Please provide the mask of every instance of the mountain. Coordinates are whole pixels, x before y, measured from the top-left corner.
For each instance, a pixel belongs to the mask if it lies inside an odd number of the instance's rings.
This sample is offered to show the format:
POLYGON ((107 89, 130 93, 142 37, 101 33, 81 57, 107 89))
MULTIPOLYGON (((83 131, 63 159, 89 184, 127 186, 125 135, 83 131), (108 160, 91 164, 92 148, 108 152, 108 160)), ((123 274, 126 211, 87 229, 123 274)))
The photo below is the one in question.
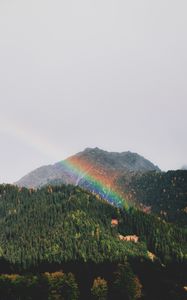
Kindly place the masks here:
POLYGON ((114 198, 114 193, 123 198, 124 192, 117 184, 118 179, 124 174, 129 177, 134 173, 138 172, 142 173, 150 171, 160 171, 160 169, 152 163, 143 157, 135 153, 129 152, 124 152, 120 153, 116 152, 109 152, 96 148, 86 148, 85 150, 63 161, 50 165, 41 167, 33 171, 19 180, 16 185, 31 188, 36 188, 51 183, 60 183, 78 185, 98 194, 111 202, 111 198, 114 198))
POLYGON ((147 213, 153 213, 166 221, 175 223, 182 226, 187 226, 187 171, 184 170, 161 172, 159 168, 138 154, 129 152, 123 152, 121 153, 104 151, 98 148, 86 148, 85 150, 65 160, 50 166, 45 166, 38 169, 23 177, 17 184, 18 186, 33 187, 35 188, 49 184, 53 185, 68 184, 77 185, 103 198, 116 206, 121 207, 125 205, 134 205, 147 213))

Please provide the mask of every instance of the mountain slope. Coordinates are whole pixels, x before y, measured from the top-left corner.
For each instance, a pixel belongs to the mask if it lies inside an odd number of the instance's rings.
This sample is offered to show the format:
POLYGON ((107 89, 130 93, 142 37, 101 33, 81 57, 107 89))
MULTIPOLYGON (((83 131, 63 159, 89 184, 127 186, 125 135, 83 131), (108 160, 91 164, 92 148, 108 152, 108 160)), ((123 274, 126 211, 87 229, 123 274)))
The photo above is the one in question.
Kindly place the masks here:
MULTIPOLYGON (((85 150, 61 162, 59 162, 53 165, 45 166, 37 169, 20 179, 16 184, 19 186, 23 186, 31 188, 37 188, 53 181, 68 184, 79 185, 84 187, 89 187, 89 190, 94 191, 93 182, 94 181, 102 182, 103 188, 108 188, 107 193, 114 187, 117 180, 122 174, 130 174, 135 172, 160 171, 159 168, 138 154, 129 152, 124 152, 120 153, 103 151, 98 148, 86 148, 85 150), (92 180, 88 180, 88 176, 92 178, 92 180)), ((100 192, 102 196, 105 196, 105 191, 100 192)))
POLYGON ((30 265, 34 266, 43 262, 54 263, 60 263, 68 261, 85 261, 102 262, 106 259, 111 261, 122 260, 125 255, 132 256, 146 256, 146 246, 142 243, 126 243, 119 240, 116 230, 111 225, 111 220, 120 216, 119 211, 105 201, 99 200, 93 195, 77 187, 72 186, 46 187, 36 190, 30 190, 7 185, 8 186, 1 185, 0 190, 0 256, 10 263, 20 265, 24 268, 29 268, 30 265))
POLYGON ((7 185, 0 185, 0 257, 12 264, 17 264, 25 268, 39 264, 43 262, 54 263, 60 263, 68 261, 92 261, 98 263, 106 260, 111 261, 119 261, 123 260, 125 256, 131 257, 142 256, 147 257, 147 248, 152 251, 164 261, 173 260, 186 260, 186 244, 187 236, 184 230, 164 222, 155 217, 131 208, 127 211, 121 210, 96 197, 92 194, 81 189, 80 187, 68 186, 63 185, 54 187, 49 186, 36 190, 30 190, 7 185), (138 243, 134 242, 129 242, 119 239, 119 233, 123 236, 128 235, 136 235, 141 238, 138 243), (113 226, 112 220, 118 220, 117 225, 113 226))
POLYGON ((126 192, 126 197, 139 203, 140 207, 141 208, 150 213, 150 212, 155 214, 166 221, 176 223, 182 226, 187 226, 187 170, 175 170, 177 171, 159 172, 151 172, 139 174, 134 174, 128 182, 125 176, 122 176, 119 180, 118 184, 122 186, 126 192))
MULTIPOLYGON (((13 273, 14 275, 0 275, 0 300, 33 299, 51 299, 53 297, 41 296, 40 292, 48 288, 41 272, 59 271, 72 272, 78 282, 81 293, 80 300, 91 299, 90 291, 95 278, 103 278, 107 281, 109 288, 109 295, 108 300, 119 299, 140 299, 131 295, 128 287, 136 286, 140 282, 139 286, 143 289, 143 300, 150 300, 164 299, 177 300, 186 299, 184 293, 184 286, 186 286, 186 254, 187 240, 186 231, 180 228, 162 221, 155 217, 132 208, 125 211, 111 205, 77 186, 48 186, 35 190, 6 185, 0 185, 0 265, 1 273, 13 273), (138 242, 121 239, 120 236, 138 235, 138 242), (127 272, 131 269, 130 283, 124 284, 127 272), (128 297, 121 297, 121 293, 127 292, 128 297), (118 287, 116 280, 121 278, 121 283, 118 287), (30 288, 35 296, 28 294, 30 288), (119 272, 121 267, 125 267, 124 272, 119 272), (24 278, 14 274, 20 272, 24 278), (17 285, 16 290, 19 296, 15 296, 15 289, 17 285), (111 226, 114 222, 117 226, 111 226), (13 296, 9 294, 11 289, 13 296), (115 296, 118 290, 119 296, 115 296), (37 281, 36 272, 39 279, 37 281)), ((64 289, 53 280, 55 288, 64 295, 64 289)), ((70 291, 69 281, 66 279, 66 288, 70 291)), ((50 275, 55 279, 59 272, 50 275)), ((63 299, 78 299, 68 296, 63 299)), ((56 295, 52 289, 53 295, 57 300, 56 295)))
POLYGON ((139 155, 135 153, 127 152, 120 153, 103 151, 97 148, 88 148, 83 151, 63 161, 50 166, 44 166, 32 172, 21 179, 17 184, 20 186, 33 187, 37 187, 49 184, 53 185, 66 184, 78 185, 83 188, 96 194, 117 206, 130 205, 134 204, 142 210, 148 213, 154 213, 166 221, 176 223, 183 226, 187 226, 187 171, 183 170, 176 171, 162 172, 150 162, 139 155))

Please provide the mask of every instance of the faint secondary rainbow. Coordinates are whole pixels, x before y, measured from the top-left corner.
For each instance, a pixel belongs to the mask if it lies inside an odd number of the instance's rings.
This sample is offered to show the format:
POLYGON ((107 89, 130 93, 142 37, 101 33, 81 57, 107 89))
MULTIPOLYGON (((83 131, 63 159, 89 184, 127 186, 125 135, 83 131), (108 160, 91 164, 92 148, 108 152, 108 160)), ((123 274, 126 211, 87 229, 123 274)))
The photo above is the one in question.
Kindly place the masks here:
POLYGON ((51 158, 52 159, 58 159, 61 155, 61 150, 54 145, 47 139, 46 139, 44 135, 39 134, 39 132, 35 132, 32 128, 30 128, 24 124, 21 123, 15 120, 12 120, 8 118, 6 118, 1 115, 0 116, 0 133, 4 133, 9 135, 23 142, 27 145, 35 149, 42 154, 47 156, 51 158))
MULTIPOLYGON (((107 180, 98 174, 96 174, 95 170, 90 162, 79 158, 70 158, 61 162, 64 167, 66 172, 73 178, 72 183, 77 182, 77 186, 83 177, 84 179, 84 187, 105 199, 109 202, 119 207, 123 206, 125 205, 128 209, 128 205, 123 196, 121 192, 116 189, 113 179, 112 181, 112 173, 111 178, 107 178, 107 180)), ((47 141, 44 136, 40 136, 28 128, 17 122, 9 119, 6 119, 1 116, 0 121, 0 132, 4 133, 9 134, 15 137, 36 149, 40 152, 50 157, 60 157, 62 151, 55 149, 57 148, 47 141)))
POLYGON ((114 180, 111 179, 112 177, 106 180, 102 175, 96 173, 96 168, 89 162, 81 158, 78 158, 72 157, 64 161, 60 161, 68 175, 72 178, 72 183, 76 183, 77 186, 81 181, 84 177, 84 188, 98 195, 112 204, 118 207, 124 207, 128 210, 129 206, 127 202, 121 192, 117 190, 114 184, 114 180))

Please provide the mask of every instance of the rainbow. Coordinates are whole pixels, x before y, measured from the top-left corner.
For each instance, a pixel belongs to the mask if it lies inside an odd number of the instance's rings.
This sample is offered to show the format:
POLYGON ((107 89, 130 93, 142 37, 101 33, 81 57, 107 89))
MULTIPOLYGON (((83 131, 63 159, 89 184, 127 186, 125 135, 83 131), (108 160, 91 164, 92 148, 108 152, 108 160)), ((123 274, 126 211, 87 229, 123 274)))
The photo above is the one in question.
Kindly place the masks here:
POLYGON ((33 128, 30 128, 24 124, 16 120, 12 120, 4 117, 5 116, 0 115, 0 133, 6 134, 19 140, 27 145, 31 147, 43 155, 47 156, 51 159, 56 160, 60 157, 61 157, 61 149, 55 145, 52 144, 44 135, 40 135, 39 132, 34 132, 33 128))
POLYGON ((68 160, 61 161, 65 172, 71 179, 73 184, 79 185, 106 200, 110 203, 118 207, 122 207, 128 210, 129 206, 127 202, 124 198, 124 195, 120 191, 116 189, 116 187, 114 183, 115 179, 115 174, 111 175, 109 179, 103 176, 101 170, 95 168, 92 163, 82 158, 73 156, 67 159, 68 160), (81 183, 82 180, 82 185, 81 183))
MULTIPOLYGON (((61 162, 67 175, 72 179, 72 184, 78 185, 84 177, 84 181, 81 186, 99 196, 106 200, 112 204, 118 207, 125 207, 127 210, 129 206, 123 195, 121 191, 117 190, 115 183, 116 174, 111 174, 110 178, 101 174, 102 170, 95 168, 91 162, 79 157, 70 157, 70 158, 61 162)), ((27 128, 22 124, 12 120, 0 116, 0 133, 5 133, 17 138, 22 141, 23 141, 28 145, 34 148, 41 153, 52 158, 56 158, 61 156, 61 151, 54 146, 46 139, 38 134, 27 128)))

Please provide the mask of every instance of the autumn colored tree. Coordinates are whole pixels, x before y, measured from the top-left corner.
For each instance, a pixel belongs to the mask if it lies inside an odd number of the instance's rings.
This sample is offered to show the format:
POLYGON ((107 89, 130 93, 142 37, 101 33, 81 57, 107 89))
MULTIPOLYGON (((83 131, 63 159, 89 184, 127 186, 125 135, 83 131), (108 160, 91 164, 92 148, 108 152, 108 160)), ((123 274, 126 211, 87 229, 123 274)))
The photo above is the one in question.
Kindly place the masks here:
POLYGON ((95 300, 105 300, 107 299, 108 289, 107 281, 106 280, 99 277, 94 280, 93 285, 91 289, 92 298, 95 300))
POLYGON ((49 285, 49 295, 48 300, 77 300, 79 295, 78 289, 78 285, 76 284, 74 276, 71 273, 65 274, 64 273, 60 271, 61 272, 49 273, 45 273, 46 278, 47 277, 49 285))

